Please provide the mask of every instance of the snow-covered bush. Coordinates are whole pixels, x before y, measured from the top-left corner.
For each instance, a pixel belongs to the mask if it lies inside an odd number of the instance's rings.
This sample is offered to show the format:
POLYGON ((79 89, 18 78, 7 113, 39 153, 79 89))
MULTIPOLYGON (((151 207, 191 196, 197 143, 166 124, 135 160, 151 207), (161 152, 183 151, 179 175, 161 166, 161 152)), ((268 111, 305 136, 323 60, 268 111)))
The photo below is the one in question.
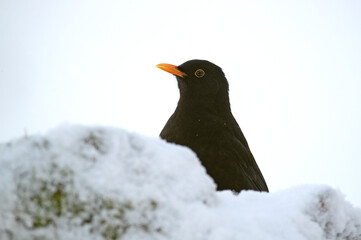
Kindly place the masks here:
POLYGON ((341 193, 327 186, 301 186, 274 193, 264 193, 245 191, 238 195, 228 191, 216 192, 215 185, 192 151, 187 148, 167 143, 159 139, 148 138, 119 129, 105 127, 63 126, 43 136, 26 137, 0 145, 0 240, 44 239, 73 240, 154 239, 205 239, 209 240, 226 239, 350 239, 361 239, 361 210, 353 207, 345 201, 341 193))

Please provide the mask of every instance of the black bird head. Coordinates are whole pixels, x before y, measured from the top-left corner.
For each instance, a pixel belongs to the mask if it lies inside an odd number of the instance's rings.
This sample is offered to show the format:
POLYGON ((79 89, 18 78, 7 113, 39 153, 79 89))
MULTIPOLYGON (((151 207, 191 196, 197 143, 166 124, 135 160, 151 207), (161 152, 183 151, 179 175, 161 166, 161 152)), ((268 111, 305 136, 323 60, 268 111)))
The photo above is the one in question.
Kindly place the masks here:
POLYGON ((204 103, 202 105, 218 105, 218 106, 226 109, 229 107, 228 86, 227 80, 221 68, 211 62, 204 60, 190 60, 178 66, 163 63, 157 65, 157 67, 176 76, 180 93, 180 102, 204 103))

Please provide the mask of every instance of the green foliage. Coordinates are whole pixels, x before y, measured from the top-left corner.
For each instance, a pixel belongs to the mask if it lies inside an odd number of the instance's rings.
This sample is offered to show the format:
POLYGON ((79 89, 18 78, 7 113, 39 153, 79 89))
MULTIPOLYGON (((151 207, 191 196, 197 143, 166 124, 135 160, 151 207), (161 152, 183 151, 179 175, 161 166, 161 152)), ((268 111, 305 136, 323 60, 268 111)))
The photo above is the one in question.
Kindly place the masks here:
POLYGON ((97 231, 106 240, 114 240, 119 239, 127 232, 129 228, 134 227, 142 231, 149 231, 151 221, 148 217, 142 222, 134 224, 129 222, 128 215, 137 211, 142 216, 148 215, 147 213, 155 211, 158 206, 157 202, 153 200, 146 201, 141 203, 135 203, 129 200, 125 200, 121 202, 116 202, 111 199, 101 198, 94 196, 85 200, 81 199, 75 188, 73 180, 73 171, 69 168, 59 167, 56 163, 49 164, 50 168, 46 168, 41 172, 48 178, 42 178, 37 175, 35 171, 23 173, 20 181, 17 186, 17 195, 18 199, 17 206, 17 221, 28 229, 32 229, 45 228, 51 226, 56 227, 60 219, 70 222, 74 221, 74 225, 78 224, 82 226, 89 225, 90 232, 96 233, 97 231))

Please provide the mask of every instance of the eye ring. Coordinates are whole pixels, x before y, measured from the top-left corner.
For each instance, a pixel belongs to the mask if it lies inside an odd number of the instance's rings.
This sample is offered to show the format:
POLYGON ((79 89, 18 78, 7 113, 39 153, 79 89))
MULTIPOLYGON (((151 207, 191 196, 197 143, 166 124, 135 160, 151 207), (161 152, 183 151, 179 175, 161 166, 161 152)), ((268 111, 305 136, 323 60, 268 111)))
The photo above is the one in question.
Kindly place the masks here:
POLYGON ((205 71, 202 69, 197 69, 194 74, 196 74, 194 75, 198 78, 202 78, 205 74, 205 71))

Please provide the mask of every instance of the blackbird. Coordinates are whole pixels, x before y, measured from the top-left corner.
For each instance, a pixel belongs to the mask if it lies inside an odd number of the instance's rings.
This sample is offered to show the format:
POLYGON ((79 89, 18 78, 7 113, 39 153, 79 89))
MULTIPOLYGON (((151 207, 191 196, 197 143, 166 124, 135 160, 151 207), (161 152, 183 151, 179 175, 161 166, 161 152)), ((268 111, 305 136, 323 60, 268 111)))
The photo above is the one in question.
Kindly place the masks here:
POLYGON ((228 90, 229 90, 228 82, 221 68, 211 62, 204 60, 190 60, 178 66, 163 63, 157 65, 157 67, 176 76, 180 93, 180 97, 174 113, 169 119, 160 134, 160 137, 169 142, 189 147, 195 152, 208 173, 214 180, 217 185, 217 190, 229 189, 237 192, 248 189, 252 190, 268 192, 268 188, 263 176, 251 152, 247 142, 239 126, 231 112, 228 90))

